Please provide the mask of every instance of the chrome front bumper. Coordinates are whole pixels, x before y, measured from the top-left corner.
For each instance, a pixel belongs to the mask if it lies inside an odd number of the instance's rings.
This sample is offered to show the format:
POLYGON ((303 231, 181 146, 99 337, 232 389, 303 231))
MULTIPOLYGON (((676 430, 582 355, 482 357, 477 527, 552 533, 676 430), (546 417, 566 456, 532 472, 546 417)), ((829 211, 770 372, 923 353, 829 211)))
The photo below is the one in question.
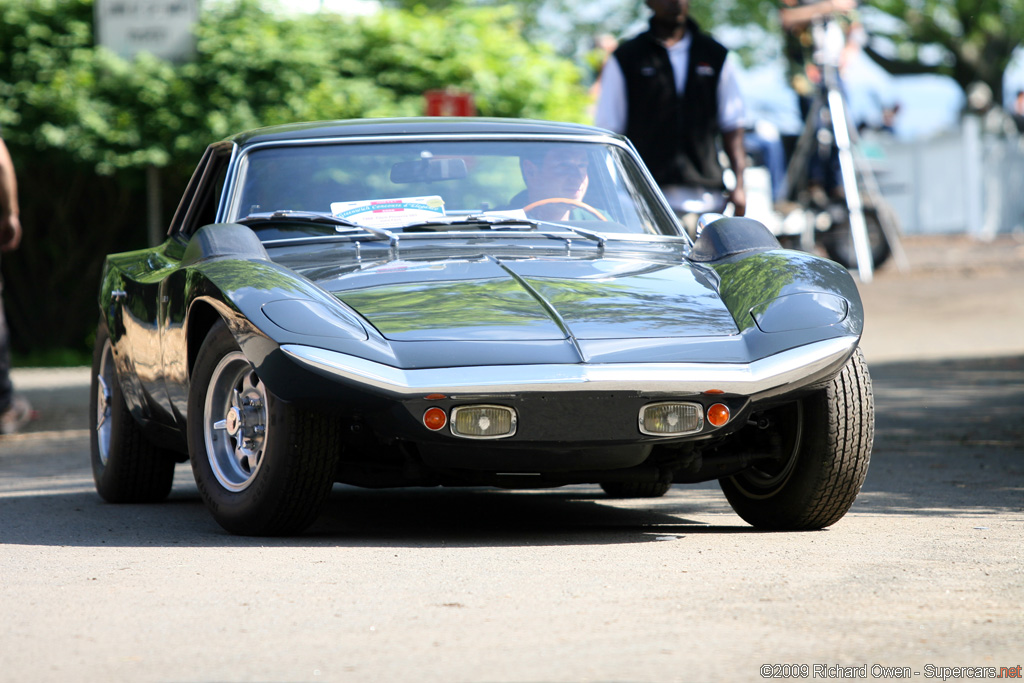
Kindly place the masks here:
POLYGON ((454 367, 405 370, 332 351, 300 345, 282 345, 281 350, 300 365, 326 377, 399 398, 437 393, 452 396, 471 394, 511 394, 531 392, 627 391, 679 395, 694 395, 714 390, 757 398, 795 390, 827 379, 840 370, 854 351, 859 341, 859 336, 844 336, 802 346, 747 364, 725 363, 670 363, 564 364, 454 367))

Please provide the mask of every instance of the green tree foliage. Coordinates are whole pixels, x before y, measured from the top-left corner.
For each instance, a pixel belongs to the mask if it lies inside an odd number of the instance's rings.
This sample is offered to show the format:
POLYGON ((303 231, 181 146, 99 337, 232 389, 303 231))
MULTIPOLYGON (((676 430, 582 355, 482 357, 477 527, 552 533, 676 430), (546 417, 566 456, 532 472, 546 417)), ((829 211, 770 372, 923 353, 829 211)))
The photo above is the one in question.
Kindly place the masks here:
POLYGON ((867 51, 879 64, 894 74, 933 73, 950 76, 964 89, 974 82, 982 82, 991 87, 996 104, 1002 102, 1004 74, 1024 36, 1024 0, 874 0, 872 6, 896 19, 892 29, 874 28, 875 39, 867 51), (938 59, 927 53, 938 51, 938 59))
POLYGON ((210 141, 244 129, 288 121, 419 115, 423 109, 423 91, 451 85, 473 91, 481 115, 583 120, 587 101, 578 69, 547 46, 524 42, 514 8, 456 6, 444 11, 394 10, 355 19, 331 13, 281 15, 269 13, 253 0, 211 4, 197 28, 197 57, 179 68, 143 54, 130 63, 92 44, 92 2, 85 0, 0 0, 0 120, 7 142, 37 149, 59 149, 75 160, 95 164, 98 172, 189 162, 210 141))
MULTIPOLYGON (((869 42, 864 51, 892 75, 932 74, 949 76, 964 90, 974 82, 983 82, 991 88, 997 103, 1002 101, 1003 77, 1024 37, 1024 0, 862 0, 860 16, 869 34, 869 42)), ((731 0, 727 2, 711 3, 709 19, 714 25, 723 24, 761 28, 776 36, 780 32, 776 0, 731 0)), ((746 56, 761 59, 766 56, 763 48, 743 51, 746 56)))
MULTIPOLYGON (((1024 36, 1024 0, 862 0, 860 16, 871 38, 865 52, 880 65, 894 75, 931 74, 949 76, 965 90, 973 82, 983 82, 991 88, 997 103, 1002 101, 1003 76, 1024 36)), ((714 19, 738 26, 750 24, 778 32, 777 4, 769 0, 733 0, 715 4, 714 19)))
POLYGON ((464 6, 501 6, 516 12, 524 34, 532 42, 546 42, 563 54, 579 56, 592 49, 594 37, 600 34, 607 33, 618 36, 647 15, 644 0, 514 0, 510 3, 506 0, 382 0, 384 6, 409 9, 414 8, 441 9, 456 4, 464 6))
MULTIPOLYGON (((992 89, 996 102, 1002 102, 1003 76, 1024 36, 1024 0, 861 0, 861 13, 871 38, 865 52, 893 75, 934 74, 952 77, 964 90, 973 82, 984 82, 992 89)), ((499 5, 515 9, 522 19, 524 30, 532 40, 550 40, 562 53, 578 55, 592 48, 594 35, 607 32, 620 37, 636 27, 637 21, 647 15, 644 0, 381 0, 390 7, 444 7, 453 3, 499 5)), ((714 30, 726 26, 745 29, 743 44, 729 44, 748 65, 778 59, 780 27, 778 16, 779 0, 724 0, 717 2, 691 0, 691 14, 705 29, 714 30)))
MULTIPOLYGON (((860 15, 871 38, 865 52, 880 65, 894 75, 931 74, 949 76, 965 90, 973 82, 983 82, 991 88, 997 103, 1002 102, 1003 76, 1024 36, 1024 0, 862 0, 860 15)), ((711 4, 710 18, 714 24, 726 23, 736 26, 756 26, 776 34, 780 30, 777 15, 778 3, 772 0, 732 0, 711 4)))
POLYGON ((206 144, 244 129, 291 121, 421 115, 424 90, 451 86, 475 93, 478 114, 578 121, 585 119, 587 99, 578 68, 546 46, 526 42, 515 10, 497 6, 389 10, 357 19, 333 14, 274 14, 254 0, 207 3, 196 31, 197 57, 178 67, 144 54, 129 62, 94 44, 92 0, 0 0, 0 126, 18 169, 25 236, 20 250, 3 259, 6 307, 16 350, 82 347, 97 319, 95 292, 104 254, 146 245, 146 169, 163 168, 161 219, 168 222, 187 179, 206 144))
MULTIPOLYGON (((593 73, 603 62, 603 53, 595 49, 595 39, 602 34, 609 34, 617 38, 629 37, 643 29, 651 13, 643 0, 380 0, 387 7, 410 9, 415 8, 438 9, 453 6, 501 6, 516 13, 524 34, 532 42, 550 43, 559 52, 584 62, 593 73)), ((705 29, 728 25, 740 27, 752 25, 768 29, 777 10, 777 0, 730 0, 723 2, 705 2, 691 0, 690 15, 705 29)), ((750 61, 778 55, 778 47, 753 39, 750 45, 731 46, 750 61)), ((756 32, 759 38, 764 35, 764 30, 756 32)), ((779 29, 776 21, 771 30, 779 29)))

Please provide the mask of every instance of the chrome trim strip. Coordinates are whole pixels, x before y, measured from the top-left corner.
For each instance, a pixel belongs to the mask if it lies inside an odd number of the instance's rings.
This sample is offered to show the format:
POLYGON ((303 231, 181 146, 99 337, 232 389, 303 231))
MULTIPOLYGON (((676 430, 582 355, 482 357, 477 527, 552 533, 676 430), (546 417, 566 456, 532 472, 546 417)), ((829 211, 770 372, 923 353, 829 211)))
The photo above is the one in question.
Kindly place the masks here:
POLYGON ((740 395, 755 396, 779 389, 791 390, 812 384, 839 370, 856 348, 860 337, 851 335, 808 344, 748 364, 732 363, 668 363, 566 364, 454 367, 404 370, 342 353, 302 345, 286 344, 280 348, 296 362, 324 376, 400 397, 411 397, 427 393, 468 394, 517 393, 532 391, 555 392, 628 390, 683 395, 700 393, 713 389, 740 395))
POLYGON ((408 133, 383 133, 371 135, 346 134, 341 132, 330 135, 316 135, 300 138, 278 138, 254 143, 250 142, 244 145, 245 152, 266 147, 299 146, 345 144, 403 143, 429 141, 552 141, 609 143, 628 150, 629 146, 620 138, 613 134, 596 131, 591 133, 518 131, 408 133))

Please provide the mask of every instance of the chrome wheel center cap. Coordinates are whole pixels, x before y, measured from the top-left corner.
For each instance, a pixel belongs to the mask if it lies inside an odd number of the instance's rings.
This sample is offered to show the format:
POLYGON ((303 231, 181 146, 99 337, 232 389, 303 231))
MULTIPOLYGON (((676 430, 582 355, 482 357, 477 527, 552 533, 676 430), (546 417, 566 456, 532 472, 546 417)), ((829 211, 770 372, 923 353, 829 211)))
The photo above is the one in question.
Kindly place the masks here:
POLYGON ((236 407, 232 407, 228 411, 225 417, 225 428, 228 434, 232 437, 237 437, 243 426, 243 421, 240 409, 236 407))

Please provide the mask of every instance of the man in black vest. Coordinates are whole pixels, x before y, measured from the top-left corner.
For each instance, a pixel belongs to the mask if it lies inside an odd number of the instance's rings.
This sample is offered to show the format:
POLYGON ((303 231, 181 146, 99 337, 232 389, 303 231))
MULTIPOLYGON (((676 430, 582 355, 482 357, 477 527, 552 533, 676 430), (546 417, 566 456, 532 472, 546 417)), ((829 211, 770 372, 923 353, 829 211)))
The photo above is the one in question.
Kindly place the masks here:
POLYGON ((601 90, 595 114, 595 124, 629 136, 675 211, 680 214, 722 212, 730 201, 736 215, 743 216, 747 204, 742 177, 746 162, 743 140, 745 109, 733 68, 726 59, 728 50, 703 32, 689 16, 689 0, 645 0, 653 13, 649 30, 620 46, 606 64, 601 74, 601 90), (735 176, 733 187, 727 192, 718 155, 718 136, 735 176))

